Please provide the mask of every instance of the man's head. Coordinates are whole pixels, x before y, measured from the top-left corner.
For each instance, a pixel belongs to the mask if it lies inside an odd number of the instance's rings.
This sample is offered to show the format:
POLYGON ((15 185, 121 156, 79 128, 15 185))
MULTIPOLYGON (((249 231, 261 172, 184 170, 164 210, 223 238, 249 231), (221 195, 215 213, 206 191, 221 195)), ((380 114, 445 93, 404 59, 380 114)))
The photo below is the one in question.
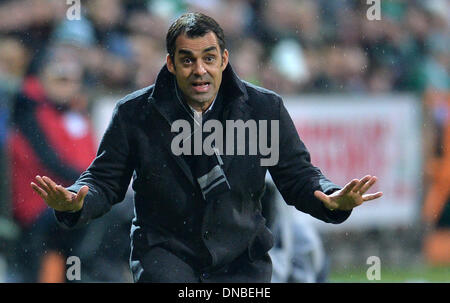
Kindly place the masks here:
POLYGON ((223 31, 214 19, 200 13, 187 13, 178 18, 170 27, 166 39, 166 44, 168 53, 167 58, 167 66, 170 72, 176 76, 177 83, 188 103, 197 110, 204 110, 209 106, 216 96, 222 81, 222 74, 228 63, 228 52, 225 48, 225 41, 223 31))

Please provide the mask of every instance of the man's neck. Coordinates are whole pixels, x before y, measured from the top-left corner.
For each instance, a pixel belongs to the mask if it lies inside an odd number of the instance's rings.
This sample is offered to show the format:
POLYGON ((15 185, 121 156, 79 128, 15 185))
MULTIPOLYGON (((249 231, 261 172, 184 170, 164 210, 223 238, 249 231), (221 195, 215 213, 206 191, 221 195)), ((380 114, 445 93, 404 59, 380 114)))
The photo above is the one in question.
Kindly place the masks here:
POLYGON ((204 103, 200 104, 191 102, 187 102, 190 107, 194 110, 199 113, 203 113, 208 110, 213 102, 213 100, 209 101, 207 102, 209 103, 204 103))
POLYGON ((185 97, 186 102, 192 110, 196 111, 198 113, 204 113, 210 109, 212 109, 212 107, 217 97, 217 93, 210 101, 203 103, 201 103, 189 101, 185 97))

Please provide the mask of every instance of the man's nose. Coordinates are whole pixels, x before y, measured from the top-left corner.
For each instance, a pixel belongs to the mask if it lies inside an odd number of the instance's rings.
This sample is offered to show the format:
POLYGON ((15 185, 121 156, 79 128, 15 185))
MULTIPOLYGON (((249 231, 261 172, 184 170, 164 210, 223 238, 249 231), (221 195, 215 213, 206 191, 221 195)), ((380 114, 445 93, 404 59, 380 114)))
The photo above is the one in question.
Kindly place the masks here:
POLYGON ((207 72, 204 66, 201 62, 197 62, 199 63, 196 63, 194 71, 194 74, 198 76, 202 76, 207 73, 207 72))

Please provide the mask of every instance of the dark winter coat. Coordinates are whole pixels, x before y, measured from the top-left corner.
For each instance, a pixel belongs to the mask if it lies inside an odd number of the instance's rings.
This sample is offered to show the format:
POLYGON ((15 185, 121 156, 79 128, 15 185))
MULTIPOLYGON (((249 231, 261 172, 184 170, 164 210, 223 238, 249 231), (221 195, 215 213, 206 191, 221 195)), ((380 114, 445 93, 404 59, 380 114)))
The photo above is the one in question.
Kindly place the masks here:
POLYGON ((278 120, 280 132, 279 139, 279 163, 271 167, 261 167, 260 156, 222 156, 224 164, 223 168, 231 187, 231 191, 220 196, 216 200, 206 203, 188 165, 182 156, 175 156, 171 150, 171 142, 176 134, 171 132, 171 123, 179 118, 175 96, 175 78, 164 65, 154 85, 132 93, 118 102, 109 126, 101 142, 96 159, 69 190, 77 191, 84 185, 88 185, 90 189, 81 211, 74 215, 56 213, 57 218, 66 226, 77 227, 104 214, 115 204, 122 201, 133 176, 132 188, 135 192, 135 217, 132 224, 132 250, 130 265, 136 281, 169 282, 271 282, 271 262, 267 253, 273 244, 272 234, 266 227, 261 211, 260 199, 264 191, 266 170, 270 172, 274 181, 286 202, 300 210, 326 222, 341 223, 349 216, 350 212, 328 210, 313 194, 316 189, 328 193, 341 188, 324 177, 319 169, 311 165, 309 153, 299 138, 295 127, 279 96, 275 93, 240 80, 229 65, 223 73, 222 88, 225 114, 228 120, 278 120))

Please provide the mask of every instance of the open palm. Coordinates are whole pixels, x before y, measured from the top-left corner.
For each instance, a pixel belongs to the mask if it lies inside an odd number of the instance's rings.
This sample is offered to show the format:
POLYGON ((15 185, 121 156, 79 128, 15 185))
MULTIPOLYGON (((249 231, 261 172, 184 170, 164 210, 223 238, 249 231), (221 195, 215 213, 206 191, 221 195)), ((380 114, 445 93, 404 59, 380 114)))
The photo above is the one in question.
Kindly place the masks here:
POLYGON ((31 182, 31 186, 35 192, 37 192, 46 203, 50 207, 58 211, 67 212, 74 212, 79 211, 83 207, 84 199, 87 194, 89 190, 89 186, 83 186, 76 194, 67 190, 62 185, 57 185, 54 181, 49 178, 45 176, 41 177, 36 175, 37 184, 31 182))
POLYGON ((327 208, 331 210, 335 210, 335 209, 348 211, 364 203, 364 202, 376 199, 382 196, 384 194, 382 192, 378 192, 373 194, 365 194, 372 186, 377 181, 377 177, 368 175, 363 178, 359 180, 358 179, 354 179, 350 182, 342 189, 328 195, 320 191, 315 191, 314 193, 315 197, 322 201, 327 208))

